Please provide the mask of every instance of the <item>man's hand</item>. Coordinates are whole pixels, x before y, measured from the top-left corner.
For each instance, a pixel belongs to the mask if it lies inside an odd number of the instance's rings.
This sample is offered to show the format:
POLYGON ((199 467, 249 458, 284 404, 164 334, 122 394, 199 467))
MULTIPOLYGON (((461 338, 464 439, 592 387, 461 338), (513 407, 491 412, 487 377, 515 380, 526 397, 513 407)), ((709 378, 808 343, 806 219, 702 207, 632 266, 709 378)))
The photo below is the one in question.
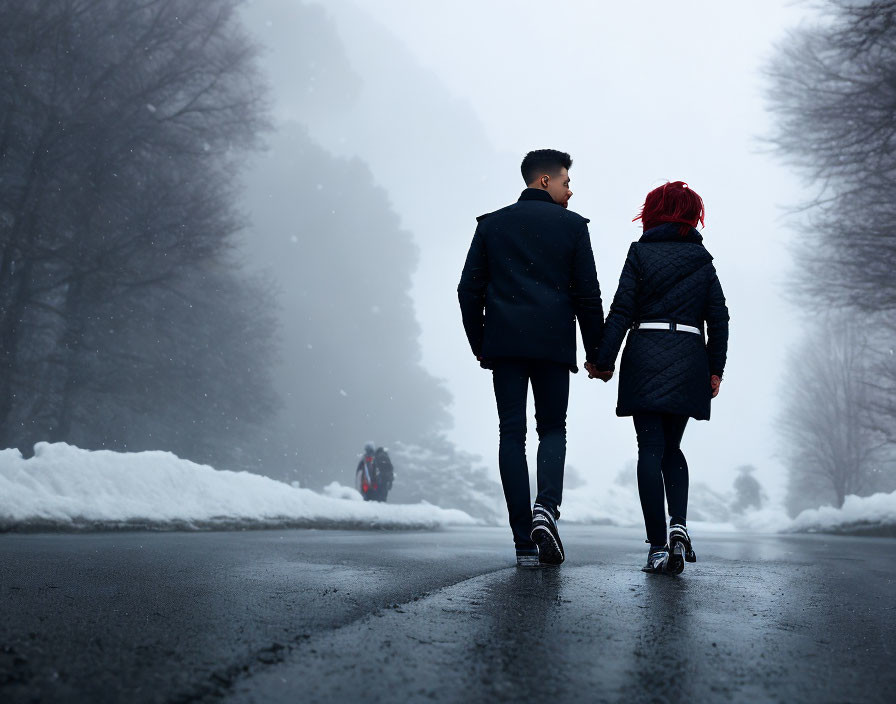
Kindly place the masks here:
POLYGON ((591 379, 597 378, 607 383, 613 376, 613 371, 600 371, 592 362, 585 362, 584 366, 588 374, 591 379))
POLYGON ((712 399, 718 396, 720 390, 721 378, 716 375, 712 375, 711 377, 712 399))

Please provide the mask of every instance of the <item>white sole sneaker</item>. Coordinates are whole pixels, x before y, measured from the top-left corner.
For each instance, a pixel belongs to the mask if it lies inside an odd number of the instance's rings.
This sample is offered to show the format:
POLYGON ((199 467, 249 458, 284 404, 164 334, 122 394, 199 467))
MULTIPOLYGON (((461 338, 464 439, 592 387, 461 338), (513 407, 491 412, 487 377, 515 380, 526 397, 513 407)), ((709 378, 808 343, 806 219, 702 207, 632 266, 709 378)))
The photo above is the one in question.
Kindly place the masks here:
POLYGON ((547 565, 560 565, 566 558, 556 525, 556 521, 548 511, 537 504, 533 514, 533 527, 531 533, 531 538, 539 547, 540 561, 547 565))

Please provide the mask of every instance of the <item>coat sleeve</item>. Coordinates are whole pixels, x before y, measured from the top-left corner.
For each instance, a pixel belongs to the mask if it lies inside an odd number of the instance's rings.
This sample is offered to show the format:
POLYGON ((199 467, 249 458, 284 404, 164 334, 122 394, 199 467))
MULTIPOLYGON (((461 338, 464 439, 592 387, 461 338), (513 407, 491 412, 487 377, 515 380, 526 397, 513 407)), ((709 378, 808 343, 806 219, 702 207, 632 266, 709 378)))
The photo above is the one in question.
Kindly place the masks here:
POLYGON ((489 281, 487 255, 481 228, 477 226, 466 260, 458 287, 458 296, 464 328, 473 354, 477 357, 481 357, 482 351, 485 316, 484 312, 487 286, 489 281))
POLYGON ((589 232, 586 224, 577 237, 573 260, 573 268, 570 286, 570 290, 574 311, 579 323, 586 360, 592 363, 596 358, 598 347, 602 338, 604 325, 602 301, 589 232))
POLYGON ((722 377, 726 363, 729 331, 729 313, 724 294, 717 274, 714 268, 711 276, 704 316, 706 321, 707 335, 707 341, 706 345, 710 371, 714 375, 722 377))
POLYGON ((638 303, 637 294, 639 274, 639 265, 633 244, 629 249, 616 292, 605 325, 604 333, 595 364, 600 371, 610 371, 615 370, 615 362, 625 336, 638 314, 638 303))

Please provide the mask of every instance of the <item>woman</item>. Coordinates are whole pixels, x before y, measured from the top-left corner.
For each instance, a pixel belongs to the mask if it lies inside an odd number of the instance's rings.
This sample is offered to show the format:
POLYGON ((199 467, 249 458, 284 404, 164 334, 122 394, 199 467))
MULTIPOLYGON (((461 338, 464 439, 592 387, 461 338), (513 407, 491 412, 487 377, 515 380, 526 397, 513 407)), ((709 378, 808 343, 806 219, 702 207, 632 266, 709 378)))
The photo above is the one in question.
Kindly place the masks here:
POLYGON ((588 366, 589 375, 606 381, 612 376, 620 346, 629 330, 628 341, 622 355, 617 416, 633 416, 638 444, 638 486, 650 550, 644 571, 681 573, 685 561, 696 561, 686 526, 688 469, 680 444, 688 419, 709 420, 711 399, 718 394, 726 360, 729 315, 717 273, 696 226, 704 223, 705 212, 702 199, 681 180, 659 187, 648 194, 637 218, 643 223, 643 236, 630 246, 595 363, 588 366), (667 537, 664 498, 668 504, 670 520, 667 537))

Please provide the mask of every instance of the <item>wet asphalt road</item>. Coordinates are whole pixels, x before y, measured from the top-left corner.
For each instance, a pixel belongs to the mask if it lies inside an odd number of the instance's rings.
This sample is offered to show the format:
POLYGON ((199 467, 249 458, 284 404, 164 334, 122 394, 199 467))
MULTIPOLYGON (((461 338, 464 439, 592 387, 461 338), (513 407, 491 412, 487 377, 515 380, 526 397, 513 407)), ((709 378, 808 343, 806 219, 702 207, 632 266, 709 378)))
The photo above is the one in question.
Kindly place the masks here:
POLYGON ((564 526, 568 560, 562 568, 520 572, 513 567, 505 529, 454 529, 433 533, 313 531, 0 535, 0 701, 171 702, 202 701, 269 702, 500 702, 504 701, 597 702, 891 702, 896 691, 896 539, 823 536, 757 537, 694 534, 699 561, 678 578, 640 573, 644 552, 639 530, 564 526))

